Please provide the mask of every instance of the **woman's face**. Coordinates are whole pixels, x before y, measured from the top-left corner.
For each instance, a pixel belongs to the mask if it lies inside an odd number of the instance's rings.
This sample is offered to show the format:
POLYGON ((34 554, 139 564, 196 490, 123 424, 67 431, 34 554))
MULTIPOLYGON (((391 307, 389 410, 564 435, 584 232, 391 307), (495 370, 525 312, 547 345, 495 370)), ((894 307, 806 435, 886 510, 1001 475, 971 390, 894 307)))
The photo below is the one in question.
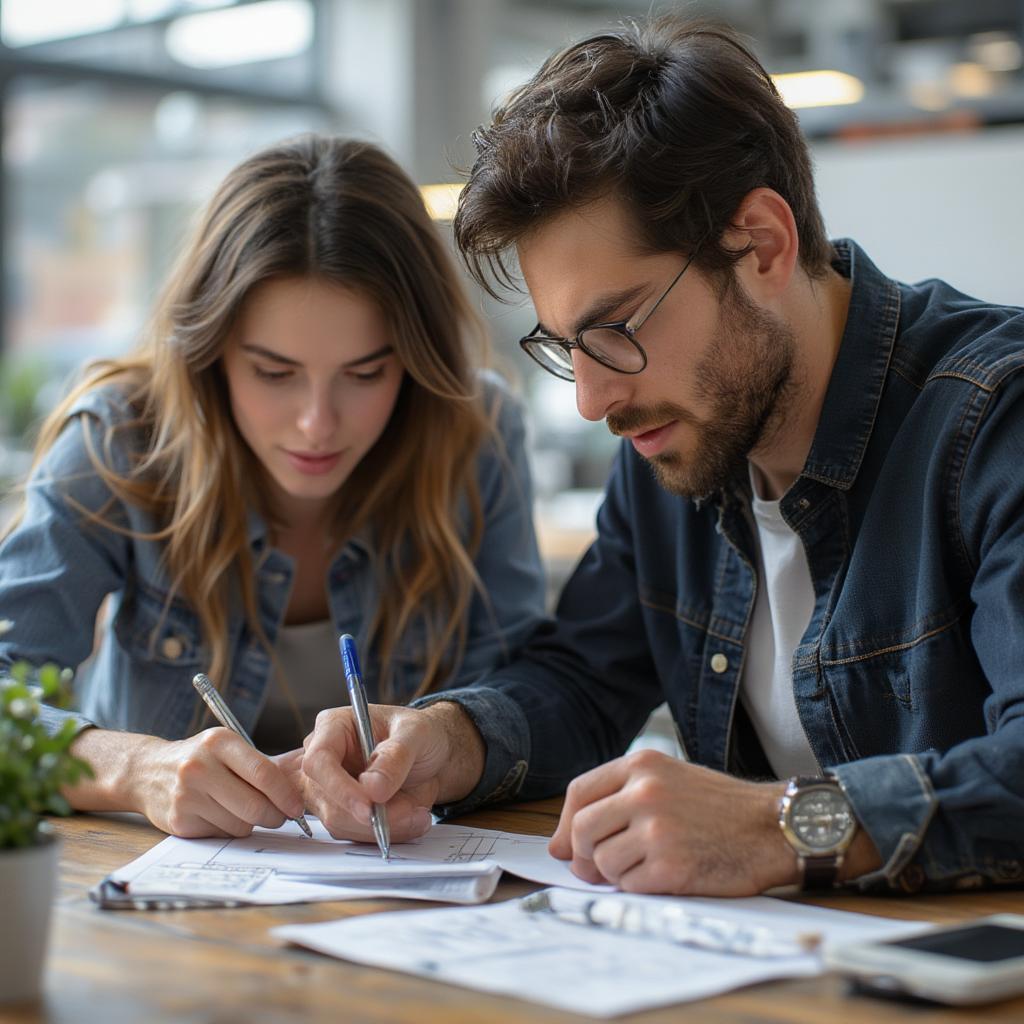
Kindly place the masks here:
POLYGON ((393 349, 393 336, 379 308, 364 295, 317 279, 297 277, 268 280, 255 287, 246 298, 223 356, 233 416, 242 436, 273 479, 285 517, 298 521, 320 512, 383 432, 394 409, 404 371, 393 349))

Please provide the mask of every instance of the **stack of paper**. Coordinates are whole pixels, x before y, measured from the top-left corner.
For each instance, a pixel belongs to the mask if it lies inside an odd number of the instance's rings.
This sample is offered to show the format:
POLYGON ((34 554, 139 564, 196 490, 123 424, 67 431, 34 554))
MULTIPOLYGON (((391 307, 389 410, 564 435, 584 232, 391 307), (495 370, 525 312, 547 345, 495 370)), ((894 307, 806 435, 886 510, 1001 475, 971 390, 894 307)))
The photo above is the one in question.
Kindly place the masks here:
POLYGON ((292 821, 275 830, 258 828, 247 839, 168 839, 110 876, 138 898, 161 896, 221 898, 257 904, 271 904, 345 899, 398 897, 467 904, 481 903, 491 897, 503 869, 534 881, 604 892, 608 887, 591 886, 572 875, 567 864, 550 856, 545 838, 450 825, 435 825, 424 837, 409 843, 393 845, 389 862, 383 860, 375 846, 333 839, 315 817, 307 817, 315 838, 306 838, 292 821))

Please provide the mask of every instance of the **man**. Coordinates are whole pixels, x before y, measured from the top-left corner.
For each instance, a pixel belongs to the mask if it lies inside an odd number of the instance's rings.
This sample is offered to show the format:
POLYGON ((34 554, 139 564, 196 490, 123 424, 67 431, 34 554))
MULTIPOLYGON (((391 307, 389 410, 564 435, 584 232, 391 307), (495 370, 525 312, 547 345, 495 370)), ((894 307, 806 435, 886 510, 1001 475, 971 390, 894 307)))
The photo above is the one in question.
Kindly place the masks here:
POLYGON ((914 890, 1018 882, 1024 877, 1024 629, 1024 314, 969 299, 938 281, 909 286, 886 279, 853 242, 828 243, 816 204, 807 150, 796 123, 755 58, 728 31, 670 20, 593 37, 552 57, 477 136, 478 155, 456 219, 456 239, 479 280, 510 283, 512 248, 541 322, 521 344, 547 370, 575 383, 578 410, 624 438, 598 519, 599 536, 565 589, 553 625, 542 629, 519 660, 470 688, 429 697, 416 709, 374 709, 379 751, 364 773, 348 711, 324 712, 304 754, 311 800, 336 834, 365 835, 371 800, 387 802, 396 840, 426 829, 434 802, 457 811, 503 797, 536 798, 569 788, 551 850, 582 877, 636 891, 742 895, 785 884, 914 890), (664 699, 673 710, 686 761, 647 751, 620 756, 653 707, 664 699))

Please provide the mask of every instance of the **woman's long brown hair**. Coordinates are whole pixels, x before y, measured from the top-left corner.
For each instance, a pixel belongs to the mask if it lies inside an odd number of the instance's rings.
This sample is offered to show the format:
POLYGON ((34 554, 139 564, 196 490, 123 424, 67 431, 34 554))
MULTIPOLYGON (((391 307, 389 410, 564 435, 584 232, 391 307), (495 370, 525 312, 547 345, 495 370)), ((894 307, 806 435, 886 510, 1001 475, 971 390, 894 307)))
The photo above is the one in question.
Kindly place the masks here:
POLYGON ((234 169, 218 189, 159 298, 144 338, 133 355, 97 362, 44 423, 36 449, 36 465, 54 443, 81 395, 108 384, 121 387, 138 418, 111 428, 101 445, 89 446, 90 459, 116 499, 142 507, 162 526, 147 537, 164 543, 172 596, 184 597, 198 616, 212 678, 225 682, 230 668, 227 623, 231 590, 237 586, 251 629, 266 643, 257 614, 254 571, 247 534, 247 509, 254 507, 273 525, 267 474, 240 436, 231 415, 220 359, 236 315, 252 287, 271 278, 306 276, 355 290, 377 303, 392 329, 394 349, 406 373, 395 409, 382 436, 335 496, 335 536, 348 537, 367 526, 373 530, 381 597, 368 633, 382 667, 382 696, 398 639, 414 620, 423 620, 427 639, 424 676, 417 695, 435 689, 455 667, 446 652, 462 649, 468 606, 480 583, 473 563, 483 529, 475 457, 494 420, 483 408, 476 369, 488 350, 481 323, 467 302, 453 265, 413 183, 387 155, 368 143, 309 135, 261 152, 234 169), (113 431, 141 429, 149 442, 130 473, 118 473, 112 465, 113 431))

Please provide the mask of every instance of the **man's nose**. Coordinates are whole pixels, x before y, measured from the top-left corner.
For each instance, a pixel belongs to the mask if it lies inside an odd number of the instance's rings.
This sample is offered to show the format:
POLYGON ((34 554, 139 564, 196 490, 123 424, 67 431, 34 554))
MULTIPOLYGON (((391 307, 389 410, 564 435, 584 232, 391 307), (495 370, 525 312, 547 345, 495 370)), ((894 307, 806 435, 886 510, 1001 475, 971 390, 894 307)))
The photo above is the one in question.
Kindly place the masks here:
POLYGON ((577 408, 583 418, 596 422, 604 419, 609 411, 625 399, 630 385, 627 377, 604 366, 576 348, 572 353, 577 408))

